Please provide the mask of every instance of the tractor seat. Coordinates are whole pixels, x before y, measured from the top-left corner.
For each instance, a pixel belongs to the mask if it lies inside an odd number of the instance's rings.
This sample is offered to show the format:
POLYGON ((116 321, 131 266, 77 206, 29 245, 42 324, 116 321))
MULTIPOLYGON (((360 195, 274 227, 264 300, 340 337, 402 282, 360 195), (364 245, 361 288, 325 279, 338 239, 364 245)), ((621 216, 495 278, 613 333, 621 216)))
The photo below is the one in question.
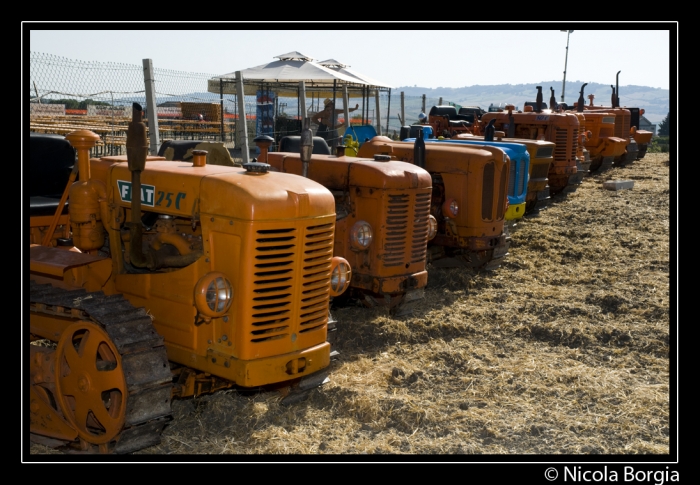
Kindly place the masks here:
MULTIPOLYGON (((301 143, 301 136, 297 135, 291 135, 281 138, 278 152, 295 153, 300 153, 301 143)), ((331 150, 324 138, 315 136, 313 138, 313 146, 312 153, 317 154, 332 155, 331 150)))

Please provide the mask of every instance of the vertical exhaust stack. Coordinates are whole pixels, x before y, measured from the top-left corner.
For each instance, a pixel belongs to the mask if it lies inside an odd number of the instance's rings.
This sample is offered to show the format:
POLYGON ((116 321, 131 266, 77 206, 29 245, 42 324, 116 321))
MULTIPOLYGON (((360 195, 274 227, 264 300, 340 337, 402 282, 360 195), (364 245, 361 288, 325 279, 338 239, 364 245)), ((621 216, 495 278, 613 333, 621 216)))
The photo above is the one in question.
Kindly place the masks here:
POLYGON ((535 111, 539 114, 542 110, 543 97, 542 90, 542 86, 537 86, 536 89, 537 89, 536 104, 535 111))
POLYGON ((508 116, 509 118, 507 135, 510 139, 515 137, 515 123, 513 115, 513 111, 514 107, 511 105, 508 110, 508 116))
POLYGON ((490 142, 494 141, 495 128, 495 124, 496 118, 491 118, 493 119, 489 120, 488 124, 485 128, 484 133, 484 141, 490 141, 490 142))
POLYGON ((128 167, 131 173, 132 183, 132 198, 131 202, 132 214, 130 226, 131 239, 130 258, 133 265, 140 268, 153 266, 153 261, 148 259, 143 251, 142 244, 141 199, 141 185, 140 176, 145 167, 149 146, 147 140, 146 127, 143 121, 143 110, 140 104, 132 103, 132 120, 129 124, 126 137, 126 147, 128 167))
POLYGON ((421 168, 425 169, 425 165, 426 157, 425 150, 424 131, 421 127, 418 131, 416 139, 414 143, 414 164, 421 168))
POLYGON ((581 87, 578 100, 577 103, 577 112, 583 112, 584 110, 584 102, 585 104, 584 95, 584 89, 587 84, 588 83, 584 83, 581 87))
POLYGON ((556 99, 554 94, 554 90, 551 86, 550 88, 550 92, 549 109, 555 112, 557 108, 557 104, 556 99))
POLYGON ((616 77, 616 90, 614 93, 615 99, 615 103, 613 106, 614 108, 618 108, 620 107, 619 100, 619 75, 621 71, 618 71, 616 77))
POLYGON ((609 86, 612 88, 611 101, 611 107, 614 108, 616 107, 616 90, 615 86, 611 85, 609 86))

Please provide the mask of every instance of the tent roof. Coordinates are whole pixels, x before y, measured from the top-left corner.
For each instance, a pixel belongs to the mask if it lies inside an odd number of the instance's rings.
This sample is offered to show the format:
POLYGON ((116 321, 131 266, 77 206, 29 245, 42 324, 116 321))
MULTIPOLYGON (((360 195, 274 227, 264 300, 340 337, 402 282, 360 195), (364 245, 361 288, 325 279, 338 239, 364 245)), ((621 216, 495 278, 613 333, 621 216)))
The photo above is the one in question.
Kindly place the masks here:
POLYGON ((373 86, 371 87, 390 88, 393 87, 350 69, 348 65, 343 64, 336 60, 331 59, 319 62, 318 64, 334 70, 339 73, 353 77, 364 83, 373 86))
MULTIPOLYGON (((278 96, 297 96, 299 81, 305 81, 306 90, 316 95, 330 97, 334 85, 341 89, 346 85, 350 88, 355 87, 355 90, 349 88, 349 96, 354 97, 352 91, 357 91, 356 96, 362 96, 360 88, 389 87, 384 85, 373 85, 357 75, 341 72, 335 69, 321 65, 308 56, 295 51, 274 57, 279 60, 242 70, 240 72, 244 87, 244 94, 253 95, 265 84, 265 88, 277 92, 278 96)), ((236 94, 236 71, 211 78, 208 83, 208 92, 219 93, 223 87, 224 94, 236 94)))

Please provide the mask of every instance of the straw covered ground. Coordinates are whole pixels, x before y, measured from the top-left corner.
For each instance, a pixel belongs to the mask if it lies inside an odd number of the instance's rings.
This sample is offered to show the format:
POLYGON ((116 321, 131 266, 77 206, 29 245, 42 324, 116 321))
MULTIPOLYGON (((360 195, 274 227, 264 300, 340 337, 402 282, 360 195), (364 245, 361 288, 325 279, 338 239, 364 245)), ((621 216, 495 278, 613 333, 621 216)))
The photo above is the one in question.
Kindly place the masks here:
MULTIPOLYGON (((244 393, 234 390, 173 402, 173 421, 165 428, 161 444, 139 451, 136 455, 276 455, 272 460, 287 460, 283 455, 302 454, 332 461, 334 455, 386 454, 391 455, 468 455, 573 454, 600 455, 668 454, 675 443, 675 353, 677 316, 672 309, 671 255, 671 198, 668 153, 650 153, 631 165, 586 177, 575 193, 553 199, 545 210, 520 222, 513 232, 510 253, 501 267, 490 272, 430 267, 425 301, 409 317, 391 318, 385 311, 356 307, 335 308, 338 358, 331 363, 330 382, 310 391, 306 399, 286 406, 279 391, 244 393), (606 180, 633 180, 633 189, 613 191, 602 188, 606 180)), ((31 453, 59 453, 32 443, 31 453)), ((387 456, 386 461, 407 459, 387 456)), ((230 457, 231 462, 247 457, 230 457)))

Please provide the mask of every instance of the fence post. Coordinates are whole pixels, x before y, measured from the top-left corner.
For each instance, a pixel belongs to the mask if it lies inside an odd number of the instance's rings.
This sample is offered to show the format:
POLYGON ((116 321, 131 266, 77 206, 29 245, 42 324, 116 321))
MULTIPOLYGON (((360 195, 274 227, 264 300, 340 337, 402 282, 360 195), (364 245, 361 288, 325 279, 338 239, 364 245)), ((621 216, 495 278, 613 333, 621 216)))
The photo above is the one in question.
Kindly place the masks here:
POLYGON ((387 117, 386 128, 387 136, 389 135, 389 131, 390 111, 391 91, 391 89, 390 87, 388 93, 388 98, 387 117))
POLYGON ((380 100, 380 93, 378 88, 375 94, 376 110, 375 109, 376 114, 376 118, 377 134, 382 136, 381 121, 380 100))
POLYGON ((221 139, 224 144, 226 143, 225 134, 225 112, 223 94, 223 80, 224 79, 220 78, 220 95, 221 117, 221 122, 220 129, 221 139))
POLYGON ((344 127, 343 136, 339 136, 341 146, 343 143, 343 137, 345 132, 350 125, 349 118, 349 101, 348 88, 345 83, 343 86, 343 91, 342 96, 343 94, 344 112, 344 127))
POLYGON ((241 149, 242 159, 244 164, 249 162, 249 146, 247 124, 247 120, 245 110, 245 106, 243 82, 241 71, 235 71, 236 81, 239 122, 242 122, 241 127, 242 131, 240 134, 242 145, 241 149))
POLYGON ((144 81, 146 97, 147 115, 150 143, 149 151, 151 155, 157 155, 160 145, 158 119, 156 101, 154 79, 154 71, 151 59, 142 59, 144 74, 144 81))

